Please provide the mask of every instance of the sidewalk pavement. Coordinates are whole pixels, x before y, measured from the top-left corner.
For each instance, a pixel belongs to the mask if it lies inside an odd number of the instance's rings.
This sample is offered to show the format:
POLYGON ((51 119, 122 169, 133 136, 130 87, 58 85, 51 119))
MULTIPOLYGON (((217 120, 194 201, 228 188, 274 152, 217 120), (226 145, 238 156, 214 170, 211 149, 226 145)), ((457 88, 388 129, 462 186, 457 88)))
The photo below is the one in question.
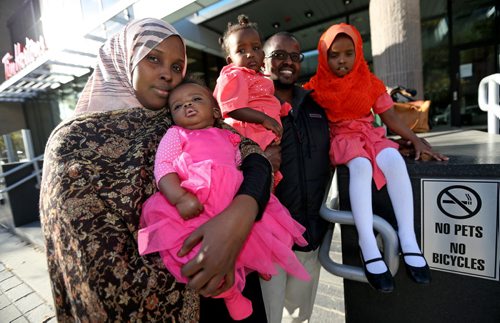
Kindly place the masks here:
POLYGON ((43 244, 34 244, 25 240, 28 234, 34 237, 33 241, 37 241, 41 242, 41 232, 38 224, 38 231, 35 224, 19 231, 20 235, 15 235, 9 232, 4 228, 0 226, 0 322, 31 322, 35 323, 46 322, 56 322, 52 296, 43 244), (21 237, 23 231, 25 235, 21 237))
MULTIPOLYGON (((15 234, 0 226, 0 322, 5 323, 9 322, 22 323, 26 322, 35 323, 45 322, 52 323, 56 322, 53 299, 48 274, 42 235, 39 222, 35 222, 15 229, 15 234)), ((343 288, 343 280, 329 273, 322 268, 318 290, 313 313, 310 323, 345 323, 344 309, 343 288)), ((340 233, 339 226, 336 225, 330 253, 330 257, 337 262, 341 262, 340 233)), ((284 323, 292 321, 283 320, 284 323)))

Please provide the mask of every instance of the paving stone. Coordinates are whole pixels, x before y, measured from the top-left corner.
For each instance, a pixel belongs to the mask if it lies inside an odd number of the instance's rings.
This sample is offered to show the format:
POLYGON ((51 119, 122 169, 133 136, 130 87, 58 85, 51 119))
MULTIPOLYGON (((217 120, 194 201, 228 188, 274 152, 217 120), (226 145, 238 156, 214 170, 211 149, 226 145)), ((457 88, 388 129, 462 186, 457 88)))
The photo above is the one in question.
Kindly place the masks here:
POLYGON ((11 304, 11 302, 7 297, 7 296, 3 294, 1 295, 0 296, 0 309, 2 309, 6 307, 11 304))
POLYGON ((26 296, 29 294, 35 292, 26 284, 22 284, 12 288, 4 293, 10 300, 12 302, 14 302, 21 298, 26 296))
POLYGON ((10 272, 10 271, 6 269, 0 272, 0 282, 1 282, 13 276, 12 272, 10 272))
POLYGON ((320 282, 317 293, 332 296, 332 297, 343 298, 344 296, 343 286, 322 283, 320 282))
POLYGON ((43 299, 35 293, 34 292, 22 298, 21 298, 14 303, 22 313, 25 313, 31 310, 44 303, 43 299))
POLYGON ((0 316, 1 322, 10 322, 22 316, 22 313, 12 304, 0 310, 0 316))
POLYGON ((54 310, 46 304, 43 304, 26 313, 25 314, 29 321, 35 323, 45 322, 54 317, 54 310))
POLYGON ((339 298, 333 297, 326 295, 318 294, 316 297, 315 305, 332 311, 344 312, 344 300, 339 298))
POLYGON ((311 315, 310 323, 344 323, 345 321, 345 317, 343 313, 341 313, 325 310, 321 308, 319 308, 315 306, 313 313, 312 317, 311 315))
POLYGON ((13 288, 21 284, 22 284, 22 282, 18 277, 14 276, 11 277, 6 279, 0 282, 0 289, 1 289, 5 292, 12 288, 13 288))
POLYGON ((26 318, 23 316, 20 317, 11 322, 12 323, 30 323, 30 321, 26 318))

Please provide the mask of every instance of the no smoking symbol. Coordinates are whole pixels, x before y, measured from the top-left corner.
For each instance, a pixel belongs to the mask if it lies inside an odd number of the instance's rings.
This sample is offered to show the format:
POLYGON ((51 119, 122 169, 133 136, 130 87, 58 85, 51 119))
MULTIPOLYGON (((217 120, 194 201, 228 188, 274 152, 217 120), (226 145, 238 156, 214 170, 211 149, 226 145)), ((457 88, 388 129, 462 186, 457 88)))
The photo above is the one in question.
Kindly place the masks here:
POLYGON ((446 215, 452 218, 459 219, 466 219, 472 217, 478 213, 482 205, 481 198, 477 192, 468 187, 460 185, 456 185, 454 186, 450 186, 444 189, 438 194, 437 201, 438 208, 446 215))

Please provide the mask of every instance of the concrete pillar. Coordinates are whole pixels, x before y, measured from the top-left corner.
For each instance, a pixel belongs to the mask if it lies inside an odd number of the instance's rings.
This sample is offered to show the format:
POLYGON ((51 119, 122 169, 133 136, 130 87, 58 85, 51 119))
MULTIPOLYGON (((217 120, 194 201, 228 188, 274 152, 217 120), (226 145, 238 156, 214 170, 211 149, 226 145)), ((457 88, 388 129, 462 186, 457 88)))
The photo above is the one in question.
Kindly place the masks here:
POLYGON ((423 98, 422 50, 421 39, 420 6, 420 1, 416 0, 370 0, 369 9, 372 48, 374 72, 387 86, 392 87, 399 85, 411 88, 416 89, 418 98, 423 98))

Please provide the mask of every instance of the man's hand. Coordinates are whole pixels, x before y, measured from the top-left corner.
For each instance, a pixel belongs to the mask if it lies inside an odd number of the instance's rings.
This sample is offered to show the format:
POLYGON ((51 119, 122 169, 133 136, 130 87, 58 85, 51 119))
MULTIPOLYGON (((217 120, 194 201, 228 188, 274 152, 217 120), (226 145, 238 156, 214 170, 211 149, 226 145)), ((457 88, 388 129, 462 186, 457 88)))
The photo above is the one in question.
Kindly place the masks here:
POLYGON ((202 244, 197 256, 184 265, 181 271, 184 276, 189 278, 188 286, 194 289, 204 296, 216 296, 227 290, 234 284, 235 266, 236 260, 253 225, 258 209, 257 201, 248 195, 237 195, 230 206, 221 213, 198 228, 187 238, 178 254, 179 257, 187 255, 193 247, 200 243, 202 244))

